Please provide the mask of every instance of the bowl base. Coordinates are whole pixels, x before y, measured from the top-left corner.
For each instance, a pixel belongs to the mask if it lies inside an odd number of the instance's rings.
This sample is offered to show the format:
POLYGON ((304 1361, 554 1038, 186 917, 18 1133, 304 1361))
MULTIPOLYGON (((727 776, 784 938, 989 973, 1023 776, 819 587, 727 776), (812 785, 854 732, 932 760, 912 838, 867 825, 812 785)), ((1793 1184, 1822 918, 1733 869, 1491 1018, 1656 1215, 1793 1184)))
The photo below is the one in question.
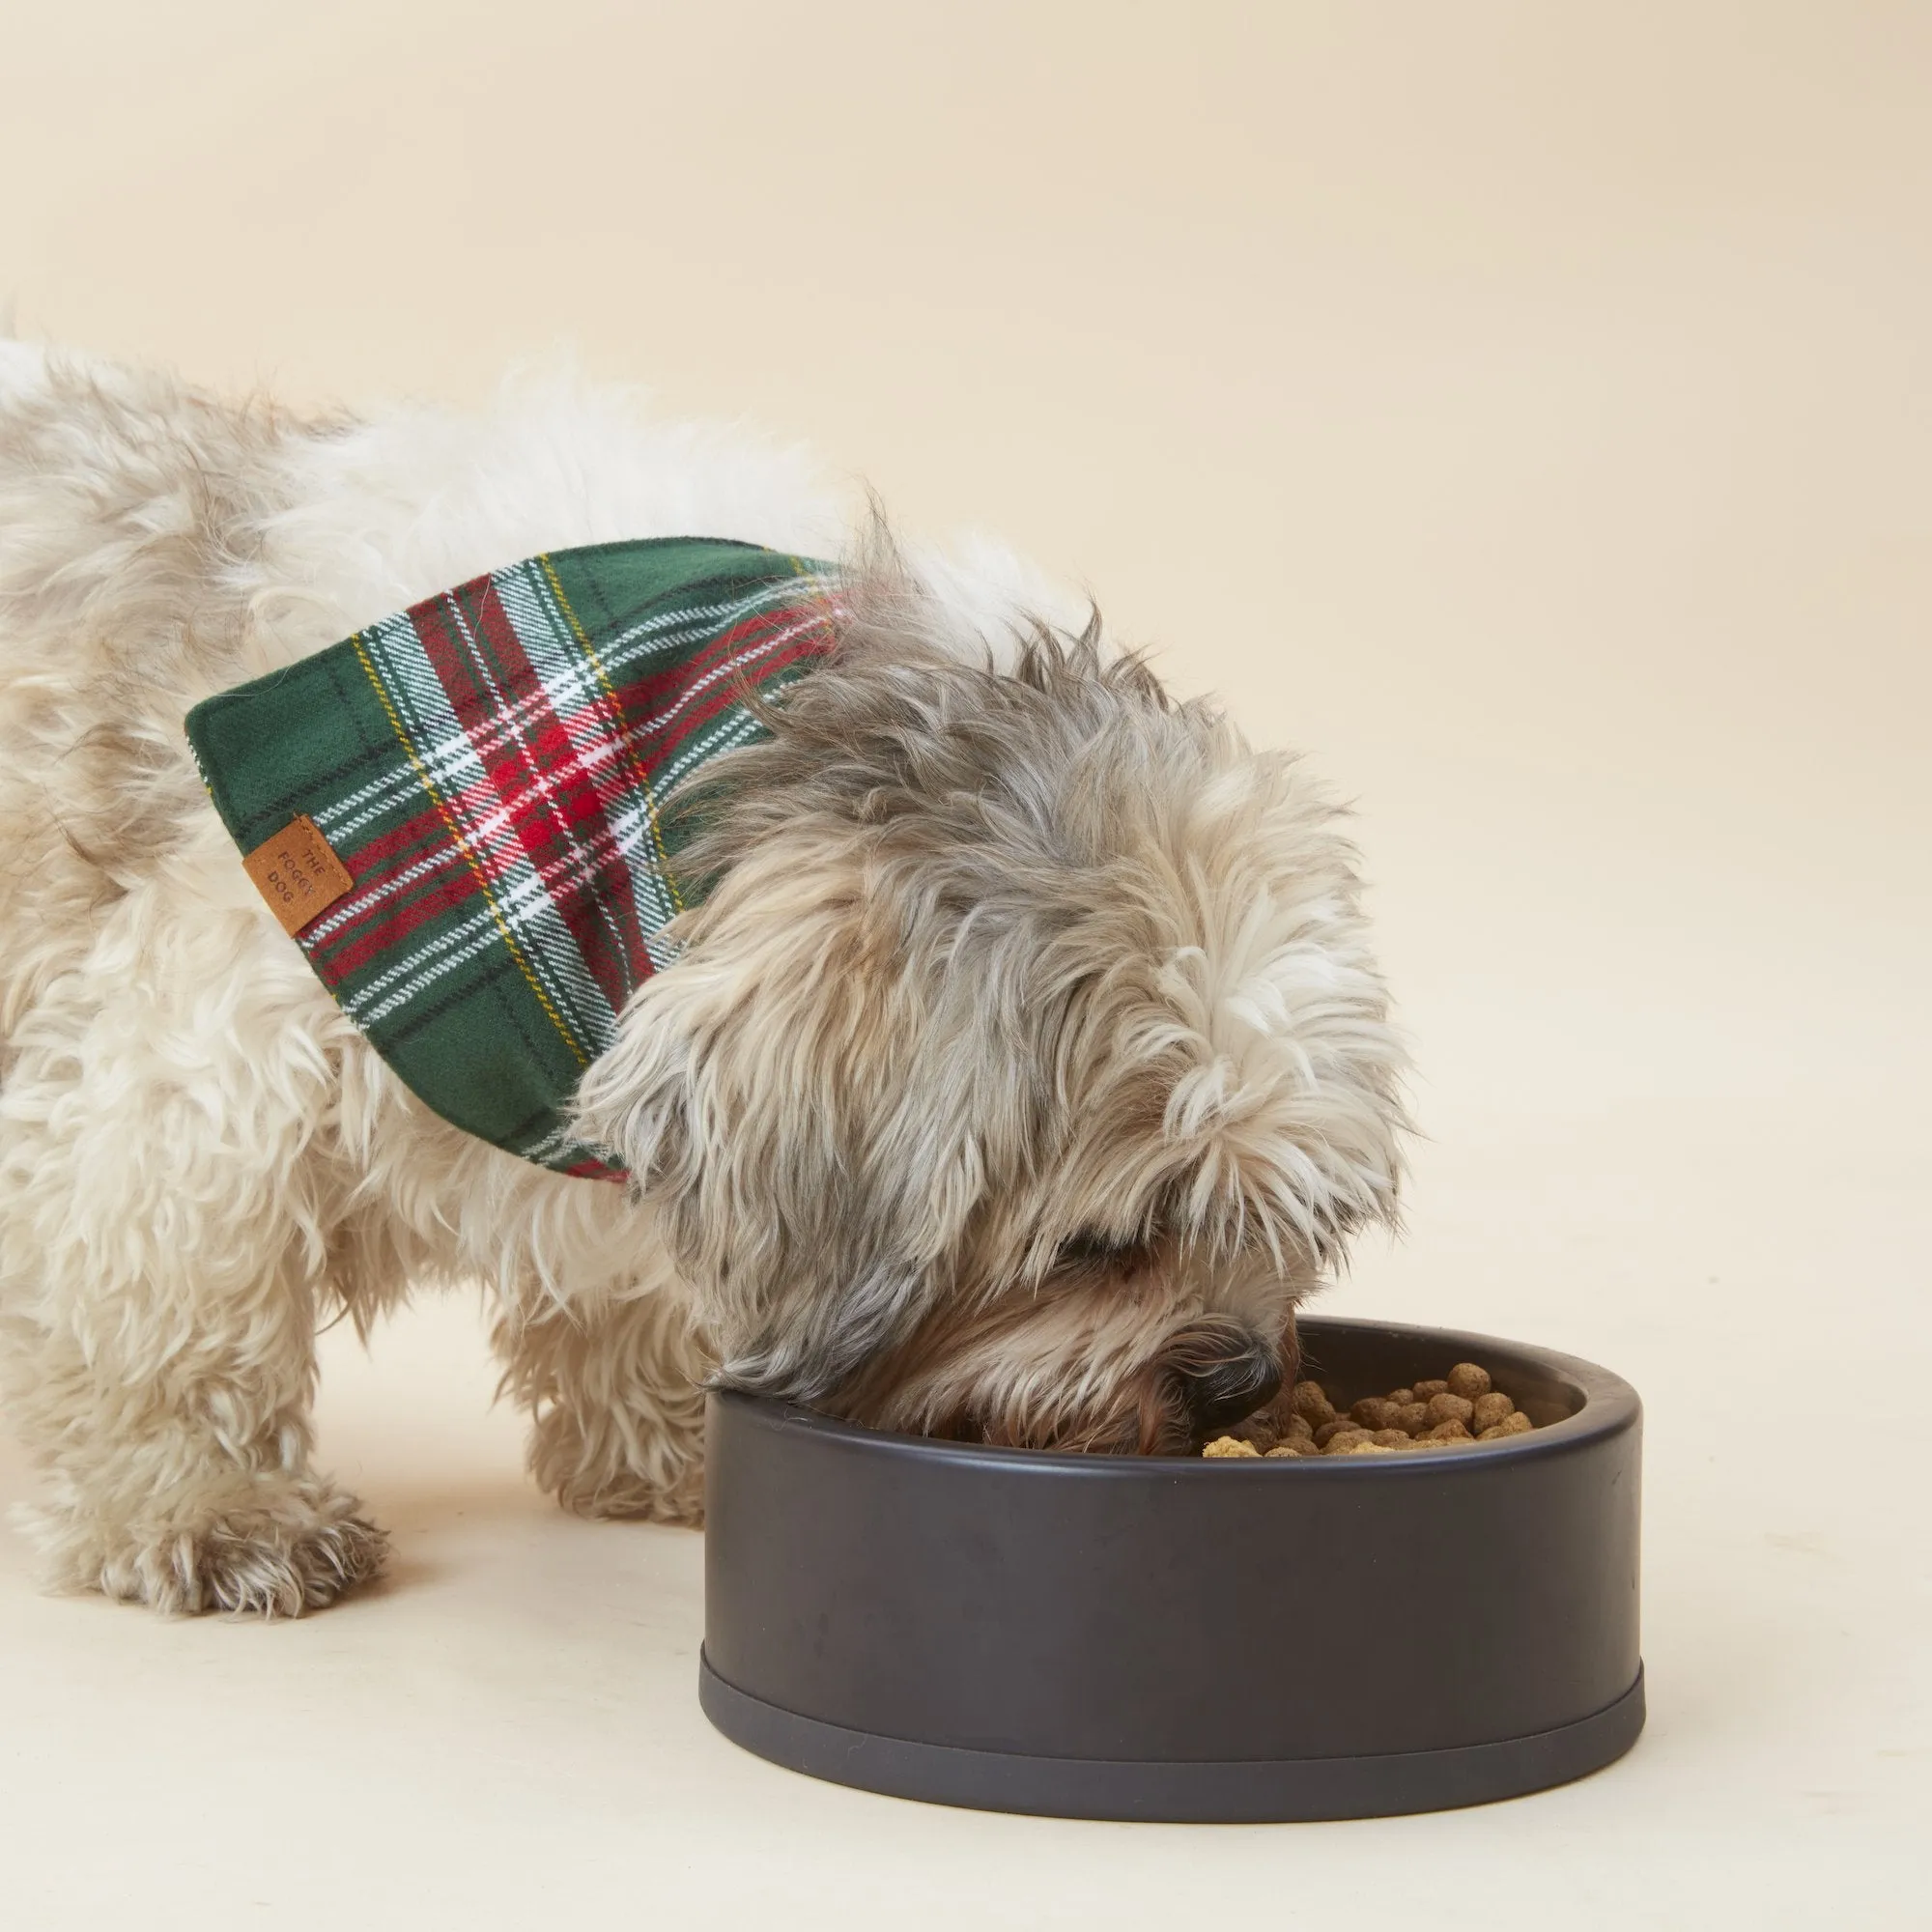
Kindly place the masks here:
POLYGON ((807 1718, 749 1695, 724 1681, 700 1653, 699 1704, 714 1726, 738 1746, 790 1770, 885 1795, 985 1810, 1113 1821, 1242 1823, 1339 1820, 1439 1810, 1489 1803, 1563 1784, 1605 1767, 1630 1749, 1644 1725, 1645 1705, 1642 1670, 1618 1700, 1580 1720, 1535 1734, 1461 1747, 1379 1755, 1227 1762, 1134 1762, 1014 1755, 883 1737, 807 1718))

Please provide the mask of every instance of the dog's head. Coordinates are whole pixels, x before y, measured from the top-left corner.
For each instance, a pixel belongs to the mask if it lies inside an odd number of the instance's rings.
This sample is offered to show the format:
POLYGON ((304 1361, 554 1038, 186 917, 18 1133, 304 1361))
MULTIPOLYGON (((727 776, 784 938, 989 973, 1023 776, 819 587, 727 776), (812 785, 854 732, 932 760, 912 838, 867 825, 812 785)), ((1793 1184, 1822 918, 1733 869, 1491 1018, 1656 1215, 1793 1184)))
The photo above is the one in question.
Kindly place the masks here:
POLYGON ((1399 1171, 1401 1053, 1366 945, 1353 861, 1331 805, 1287 758, 1253 753, 1210 708, 1171 702, 1143 666, 1041 630, 1005 671, 922 640, 923 604, 897 580, 856 592, 834 661, 789 693, 769 741, 734 754, 701 801, 710 897, 679 924, 684 956, 639 990, 579 1097, 583 1130, 622 1151, 696 1292, 727 1385, 787 1396, 875 1426, 1016 1444, 1127 1451, 1178 1451, 1262 1405, 1293 1368, 1293 1310, 1364 1221, 1393 1217, 1399 1171))

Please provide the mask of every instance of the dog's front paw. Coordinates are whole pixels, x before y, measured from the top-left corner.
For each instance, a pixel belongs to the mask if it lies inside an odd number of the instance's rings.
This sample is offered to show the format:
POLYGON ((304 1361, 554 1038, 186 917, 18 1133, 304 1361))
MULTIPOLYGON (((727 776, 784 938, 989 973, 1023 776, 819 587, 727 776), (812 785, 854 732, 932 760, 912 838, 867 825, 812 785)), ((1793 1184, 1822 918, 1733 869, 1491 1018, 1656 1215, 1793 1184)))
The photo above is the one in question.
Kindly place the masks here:
POLYGON ((289 1618, 326 1606, 381 1573, 386 1555, 387 1534, 361 1515, 356 1499, 326 1484, 299 1481, 204 1512, 185 1514, 163 1524, 128 1524, 114 1532, 96 1525, 83 1533, 42 1517, 38 1526, 59 1581, 149 1606, 168 1616, 210 1612, 289 1618))
POLYGON ((110 1597, 138 1602, 170 1615, 214 1612, 289 1618, 325 1607, 381 1572, 386 1555, 387 1534, 358 1514, 355 1499, 331 1491, 316 1501, 292 1499, 273 1507, 224 1514, 110 1555, 100 1570, 99 1588, 110 1597))
POLYGON ((673 1435, 655 1435, 641 1440, 608 1416, 598 1417, 599 1427, 586 1430, 572 1411, 554 1407, 540 1416, 532 1432, 528 1462, 533 1478, 566 1509, 583 1517, 639 1520, 697 1529, 703 1526, 703 1474, 701 1445, 673 1435))

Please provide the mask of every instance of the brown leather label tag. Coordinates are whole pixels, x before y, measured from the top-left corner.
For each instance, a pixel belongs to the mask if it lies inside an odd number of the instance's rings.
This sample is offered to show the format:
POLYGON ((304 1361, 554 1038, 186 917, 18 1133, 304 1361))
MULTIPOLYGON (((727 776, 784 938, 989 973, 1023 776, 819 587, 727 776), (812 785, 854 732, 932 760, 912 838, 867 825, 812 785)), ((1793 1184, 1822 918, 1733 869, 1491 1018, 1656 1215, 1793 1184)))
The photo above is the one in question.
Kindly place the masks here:
POLYGON ((294 936, 354 888, 354 879, 313 822, 306 815, 298 815, 284 828, 245 856, 243 867, 287 933, 294 936))

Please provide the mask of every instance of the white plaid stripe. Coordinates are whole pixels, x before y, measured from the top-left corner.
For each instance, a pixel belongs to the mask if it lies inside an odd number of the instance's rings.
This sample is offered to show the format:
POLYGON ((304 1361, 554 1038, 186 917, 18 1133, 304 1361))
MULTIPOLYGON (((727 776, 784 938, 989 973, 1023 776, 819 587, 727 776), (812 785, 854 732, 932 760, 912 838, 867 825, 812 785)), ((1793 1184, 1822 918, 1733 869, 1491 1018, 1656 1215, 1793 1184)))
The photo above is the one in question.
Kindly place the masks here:
MULTIPOLYGON (((721 680, 749 669, 813 627, 817 620, 805 620, 758 640, 755 646, 724 662, 680 694, 672 705, 644 722, 635 735, 648 738, 670 725, 695 697, 721 680)), ((757 726, 748 714, 726 714, 685 748, 661 775, 661 796, 652 801, 660 807, 692 766, 753 734, 757 726), (728 746, 717 734, 727 734, 728 746)), ((432 855, 370 892, 356 895, 308 928, 308 937, 320 942, 380 901, 403 891, 446 863, 440 855, 432 855)), ((436 768, 423 761, 440 792, 460 783, 475 784, 481 766, 473 747, 466 740, 467 761, 443 754, 440 781, 436 768)), ((334 810, 321 810, 315 815, 319 828, 346 845, 349 832, 381 814, 379 810, 364 810, 345 824, 334 810)), ((623 753, 617 744, 598 743, 585 752, 583 764, 591 770, 603 769, 623 753)), ((487 838, 501 835, 507 829, 507 809, 499 804, 476 822, 479 834, 487 838)), ((407 784, 393 787, 402 792, 419 791, 421 781, 411 770, 407 784)), ((668 922, 672 910, 666 900, 661 923, 668 922)), ((628 815, 639 819, 642 801, 628 815)), ((355 796, 364 798, 373 786, 355 796)))
MULTIPOLYGON (((653 655, 672 655, 678 647, 701 640, 768 608, 830 586, 823 576, 780 581, 743 598, 660 615, 631 628, 601 647, 602 660, 612 678, 653 655), (665 635, 667 626, 679 626, 673 635, 665 635)), ((502 734, 527 724, 530 713, 548 701, 561 705, 581 702, 595 690, 595 674, 582 663, 569 664, 558 679, 559 692, 528 693, 490 721, 475 744, 458 730, 459 744, 441 740, 417 750, 431 780, 440 788, 450 781, 448 767, 451 758, 467 765, 480 748, 493 753, 501 748, 502 734)), ((333 842, 351 843, 354 835, 417 787, 413 771, 390 771, 313 814, 318 825, 333 842)), ((407 612, 366 629, 361 636, 373 656, 398 634, 410 642, 416 641, 407 612)), ((640 729, 653 732, 681 706, 674 706, 640 729)), ((617 755, 617 746, 602 749, 602 758, 617 755)), ((423 660, 420 667, 434 679, 434 669, 423 660)))
MULTIPOLYGON (((514 853, 483 889, 513 934, 523 932, 532 943, 521 949, 547 1000, 571 1031, 577 1050, 586 1061, 593 1056, 589 1044, 597 1030, 591 1018, 602 998, 534 868, 510 837, 492 837, 483 849, 514 853)), ((475 825, 463 823, 454 801, 465 791, 489 790, 487 770, 456 720, 440 682, 408 621, 384 623, 376 633, 383 648, 369 652, 391 704, 402 714, 414 745, 437 745, 441 777, 430 768, 438 796, 457 823, 464 843, 474 841, 475 825)))
MULTIPOLYGON (((570 848, 565 860, 545 873, 526 866, 527 880, 497 892, 495 911, 486 903, 456 926, 412 943, 412 950, 344 1001, 347 1009, 360 1024, 370 1024, 406 1005, 432 979, 499 940, 498 916, 515 931, 526 932, 534 924, 525 914, 529 887, 552 895, 589 885, 611 848, 609 840, 570 848), (460 950, 420 985, 414 978, 422 964, 453 947, 460 950)), ((407 884, 447 867, 447 855, 440 852, 380 891, 355 896, 345 902, 345 917, 356 917, 407 884)), ((611 822, 620 847, 627 830, 639 837, 644 815, 642 802, 638 801, 611 822)), ((308 943, 323 931, 320 923, 303 935, 308 943)), ((498 825, 507 825, 507 810, 495 815, 498 825)), ((601 1029, 598 1037, 607 1044, 611 1030, 601 1029)), ((599 1001, 606 1015, 609 1003, 599 1001)))
MULTIPOLYGON (((556 675, 560 655, 551 611, 529 600, 519 598, 515 607, 505 602, 505 611, 525 652, 547 690, 563 682, 556 675)), ((600 687, 592 685, 585 694, 592 701, 552 707, 571 746, 579 772, 583 750, 613 735, 615 720, 600 687)), ((540 798, 562 821, 554 778, 530 753, 528 729, 518 728, 515 735, 524 774, 523 798, 540 798)), ((582 956, 579 942, 568 937, 569 965, 580 968, 592 996, 583 1013, 589 1037, 605 1037, 602 1020, 611 1013, 609 1002, 582 956)), ((626 942, 615 911, 601 895, 590 895, 589 905, 619 957, 626 942)), ((573 867, 573 854, 558 862, 528 861, 554 903, 557 887, 573 867)), ((486 660, 459 608, 451 607, 480 680, 487 675, 486 660)), ((596 840, 606 864, 622 864, 622 844, 605 836, 596 840)), ((525 857, 522 840, 498 839, 498 849, 513 849, 520 862, 525 857)), ((459 799, 458 810, 473 810, 476 800, 459 799)), ((496 817, 494 799, 478 822, 496 817)), ((500 712, 501 686, 490 686, 498 700, 492 710, 500 712)), ((560 912, 554 914, 559 927, 569 934, 560 912)), ((570 680, 582 690, 582 678, 570 680)))
MULTIPOLYGON (((585 707, 596 721, 590 733, 572 732, 573 747, 582 769, 588 774, 618 756, 625 760, 628 782, 643 795, 621 815, 633 823, 641 815, 644 833, 650 832, 660 806, 648 775, 638 756, 634 741, 626 737, 619 709, 610 690, 610 666, 601 650, 597 654, 605 675, 592 684, 592 702, 585 707)), ((567 612, 559 608, 548 572, 539 565, 526 565, 515 574, 515 592, 503 594, 504 606, 522 639, 526 622, 540 625, 547 632, 546 646, 554 662, 577 671, 583 664, 582 650, 597 648, 580 641, 567 612), (554 649, 554 639, 569 639, 568 653, 554 649)), ((633 910, 639 932, 650 933, 676 916, 670 883, 663 869, 655 837, 619 836, 615 842, 632 884, 633 910)), ((573 711, 570 721, 574 725, 580 714, 573 711)))
MULTIPOLYGON (((515 878, 495 886, 496 912, 484 904, 459 926, 424 940, 344 1003, 352 1019, 366 1027, 391 1015, 498 941, 497 916, 554 961, 560 951, 591 996, 571 1017, 585 1035, 592 1059, 614 1036, 614 1018, 554 907, 551 895, 587 885, 611 854, 608 842, 572 848, 563 864, 543 874, 526 859, 514 867, 515 878)), ((659 776, 666 795, 695 767, 752 739, 760 728, 751 714, 734 708, 688 743, 659 776)), ((353 895, 308 930, 304 941, 319 945, 341 927, 447 865, 446 855, 433 854, 378 887, 353 895)), ((814 626, 812 618, 787 627, 716 667, 643 727, 652 733, 671 724, 695 697, 719 681, 749 668, 814 626)), ((636 796, 624 800, 610 821, 618 850, 628 856, 649 849, 647 801, 636 796)), ((514 838, 508 809, 498 802, 491 811, 466 821, 465 833, 480 849, 497 850, 514 838)), ((465 738, 468 760, 446 754, 441 761, 445 783, 493 796, 472 745, 465 738)), ((463 735, 412 627, 402 656, 414 644, 419 663, 410 688, 420 690, 427 675, 450 730, 463 735)), ((644 925, 647 953, 660 971, 676 954, 674 944, 656 944, 656 935, 674 914, 667 897, 660 913, 644 925)), ((595 762, 605 764, 618 754, 614 745, 596 745, 595 762)), ((403 668, 387 654, 381 667, 386 672, 403 668)))

